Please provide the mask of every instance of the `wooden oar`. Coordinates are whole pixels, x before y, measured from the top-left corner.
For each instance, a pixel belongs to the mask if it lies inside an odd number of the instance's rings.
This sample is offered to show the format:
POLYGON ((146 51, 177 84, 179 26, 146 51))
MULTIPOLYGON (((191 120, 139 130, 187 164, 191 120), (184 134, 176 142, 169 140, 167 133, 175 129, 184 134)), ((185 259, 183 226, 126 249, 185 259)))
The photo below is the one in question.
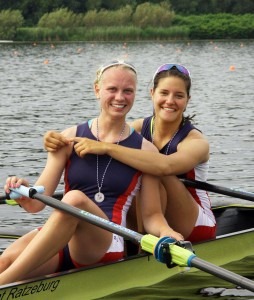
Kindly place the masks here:
POLYGON ((247 200, 252 201, 254 201, 254 193, 241 190, 237 190, 220 186, 211 184, 204 182, 196 180, 186 179, 181 179, 185 186, 199 189, 211 192, 225 195, 233 197, 247 200))
POLYGON ((183 247, 185 243, 177 242, 169 237, 159 238, 149 234, 143 235, 134 231, 99 217, 88 212, 72 206, 48 196, 39 193, 33 188, 29 188, 22 186, 17 189, 11 189, 15 192, 30 198, 36 199, 53 208, 58 209, 74 216, 82 220, 90 223, 126 238, 131 240, 136 243, 141 245, 142 250, 147 252, 153 254, 158 261, 165 263, 169 265, 173 263, 183 267, 195 267, 232 283, 254 292, 254 282, 249 279, 217 266, 198 258, 193 252, 183 247), (171 261, 166 260, 169 255, 171 257, 171 261))

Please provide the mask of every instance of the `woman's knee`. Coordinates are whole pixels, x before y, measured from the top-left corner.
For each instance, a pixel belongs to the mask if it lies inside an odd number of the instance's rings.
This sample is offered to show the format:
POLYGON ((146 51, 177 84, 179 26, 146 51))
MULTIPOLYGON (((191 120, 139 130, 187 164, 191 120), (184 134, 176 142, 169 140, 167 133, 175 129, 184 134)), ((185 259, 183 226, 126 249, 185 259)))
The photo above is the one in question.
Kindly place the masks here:
POLYGON ((83 207, 88 203, 89 199, 83 192, 76 190, 72 190, 65 194, 65 195, 62 200, 64 202, 70 205, 77 207, 83 207))
POLYGON ((13 262, 14 260, 8 255, 1 255, 0 260, 0 273, 7 269, 13 262))

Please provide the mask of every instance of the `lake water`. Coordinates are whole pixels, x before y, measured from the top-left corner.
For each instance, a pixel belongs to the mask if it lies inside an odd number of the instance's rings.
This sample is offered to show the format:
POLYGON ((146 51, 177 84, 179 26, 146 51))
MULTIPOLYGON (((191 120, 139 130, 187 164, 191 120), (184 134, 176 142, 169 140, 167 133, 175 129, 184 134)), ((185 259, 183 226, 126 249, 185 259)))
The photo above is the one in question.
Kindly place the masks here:
MULTIPOLYGON (((196 114, 195 123, 208 137, 211 149, 210 170, 208 182, 227 187, 237 188, 248 191, 253 191, 254 147, 254 99, 253 93, 254 75, 254 41, 245 40, 243 41, 195 41, 187 42, 93 43, 28 44, 20 43, 0 44, 0 70, 1 86, 0 109, 1 113, 0 132, 0 184, 3 188, 7 175, 14 174, 28 178, 33 184, 42 170, 46 159, 46 153, 43 149, 43 135, 47 130, 54 129, 61 130, 98 115, 99 108, 93 93, 93 82, 97 68, 106 62, 116 59, 124 59, 133 63, 137 68, 139 81, 136 102, 129 116, 129 120, 151 115, 152 107, 149 92, 152 75, 159 65, 170 62, 176 62, 187 66, 190 70, 192 78, 192 96, 186 114, 196 114)), ((33 215, 25 213, 18 207, 8 207, 2 204, 0 216, 2 227, 33 227, 42 224, 51 210, 33 215)), ((211 195, 212 200, 223 196, 211 195)))

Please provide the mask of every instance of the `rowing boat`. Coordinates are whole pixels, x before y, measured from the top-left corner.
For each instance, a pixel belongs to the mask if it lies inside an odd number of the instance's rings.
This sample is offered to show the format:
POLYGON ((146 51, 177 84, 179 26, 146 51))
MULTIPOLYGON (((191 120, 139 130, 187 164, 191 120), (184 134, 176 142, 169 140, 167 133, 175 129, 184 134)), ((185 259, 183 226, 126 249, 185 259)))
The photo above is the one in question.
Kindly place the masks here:
MULTIPOLYGON (((100 264, 89 267, 49 275, 9 284, 0 287, 0 300, 19 299, 31 300, 52 298, 53 299, 96 299, 116 293, 123 290, 127 290, 132 288, 147 287, 153 285, 171 277, 181 275, 180 281, 198 271, 195 267, 187 271, 186 268, 177 267, 168 268, 163 264, 159 262, 151 255, 142 251, 140 254, 128 255, 125 259, 112 263, 100 264)), ((216 239, 192 245, 195 252, 201 258, 219 266, 221 266, 233 261, 237 261, 254 254, 254 220, 253 216, 254 210, 254 205, 249 205, 237 204, 218 206, 214 206, 213 210, 217 220, 218 228, 216 239), (225 256, 225 249, 231 250, 225 256)), ((5 238, 17 238, 18 234, 2 231, 0 237, 5 238)), ((225 286, 231 286, 233 285, 225 281, 225 286)))

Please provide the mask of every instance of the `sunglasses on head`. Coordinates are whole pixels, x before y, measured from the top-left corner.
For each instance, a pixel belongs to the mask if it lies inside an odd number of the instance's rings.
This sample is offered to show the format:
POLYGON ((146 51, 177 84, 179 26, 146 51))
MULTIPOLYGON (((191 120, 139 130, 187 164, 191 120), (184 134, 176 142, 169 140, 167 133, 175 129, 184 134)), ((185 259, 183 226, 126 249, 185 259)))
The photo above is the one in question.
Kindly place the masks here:
POLYGON ((131 63, 121 60, 115 60, 113 61, 108 64, 104 66, 100 69, 100 72, 98 77, 100 78, 106 69, 107 69, 114 66, 122 65, 128 67, 132 70, 133 70, 136 75, 137 73, 137 71, 135 67, 131 63))
POLYGON ((190 77, 190 71, 188 69, 181 65, 177 64, 172 64, 168 63, 168 64, 161 65, 156 71, 153 78, 153 83, 154 81, 154 80, 157 74, 158 74, 164 71, 168 71, 174 69, 178 70, 181 73, 187 76, 188 77, 190 77))

